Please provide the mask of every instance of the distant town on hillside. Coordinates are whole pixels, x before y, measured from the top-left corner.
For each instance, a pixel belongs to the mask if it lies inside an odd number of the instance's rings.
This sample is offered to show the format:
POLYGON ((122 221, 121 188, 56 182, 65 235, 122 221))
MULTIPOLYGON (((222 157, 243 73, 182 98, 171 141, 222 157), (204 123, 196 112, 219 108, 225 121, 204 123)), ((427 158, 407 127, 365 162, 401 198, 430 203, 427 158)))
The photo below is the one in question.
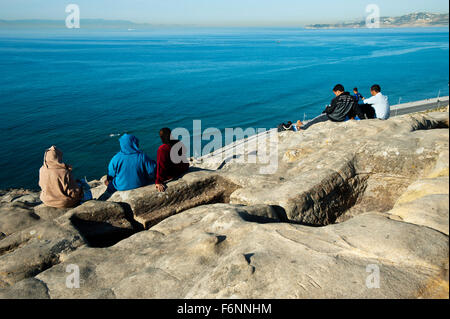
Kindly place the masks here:
MULTIPOLYGON (((380 17, 380 28, 405 27, 414 27, 449 26, 449 13, 441 14, 429 13, 423 12, 418 13, 413 13, 397 17, 380 17)), ((305 26, 308 29, 327 29, 350 28, 366 28, 366 22, 364 19, 363 21, 349 22, 345 22, 333 24, 314 24, 305 26)))

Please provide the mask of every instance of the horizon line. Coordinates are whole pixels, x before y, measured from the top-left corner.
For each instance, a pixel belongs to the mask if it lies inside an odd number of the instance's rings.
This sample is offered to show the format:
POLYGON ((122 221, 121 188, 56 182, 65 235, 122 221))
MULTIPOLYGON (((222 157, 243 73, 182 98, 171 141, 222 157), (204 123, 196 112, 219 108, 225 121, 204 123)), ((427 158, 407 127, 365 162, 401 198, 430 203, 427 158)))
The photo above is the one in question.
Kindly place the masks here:
MULTIPOLYGON (((327 24, 342 23, 362 21, 363 17, 359 17, 357 18, 350 18, 347 20, 320 22, 319 21, 306 23, 302 22, 294 22, 294 21, 282 23, 274 22, 267 22, 253 23, 251 22, 247 24, 245 22, 237 23, 226 23, 226 22, 214 24, 215 23, 167 23, 137 22, 132 20, 122 19, 86 18, 81 18, 80 21, 95 22, 125 23, 133 24, 133 25, 165 27, 178 26, 201 27, 301 27, 319 24, 327 24)), ((0 17, 0 21, 9 23, 32 22, 55 23, 64 22, 66 19, 44 19, 34 18, 6 19, 0 17)), ((382 16, 379 18, 396 17, 401 17, 407 15, 420 13, 424 13, 442 15, 448 14, 450 12, 440 13, 425 11, 415 11, 413 12, 405 13, 401 15, 390 16, 388 15, 382 16)))

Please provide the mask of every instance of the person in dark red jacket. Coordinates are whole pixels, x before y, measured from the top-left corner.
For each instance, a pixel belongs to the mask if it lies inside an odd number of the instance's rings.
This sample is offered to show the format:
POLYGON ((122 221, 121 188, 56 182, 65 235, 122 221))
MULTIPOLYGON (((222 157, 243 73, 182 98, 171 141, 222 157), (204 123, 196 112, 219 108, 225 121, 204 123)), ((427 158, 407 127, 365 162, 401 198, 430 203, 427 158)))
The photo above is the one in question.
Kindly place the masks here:
POLYGON ((189 163, 186 157, 186 152, 184 144, 180 141, 172 139, 170 128, 162 128, 159 133, 162 143, 157 152, 157 168, 155 185, 157 190, 160 192, 164 192, 166 188, 165 183, 182 175, 188 171, 189 167, 189 163), (175 151, 171 154, 172 149, 175 151))

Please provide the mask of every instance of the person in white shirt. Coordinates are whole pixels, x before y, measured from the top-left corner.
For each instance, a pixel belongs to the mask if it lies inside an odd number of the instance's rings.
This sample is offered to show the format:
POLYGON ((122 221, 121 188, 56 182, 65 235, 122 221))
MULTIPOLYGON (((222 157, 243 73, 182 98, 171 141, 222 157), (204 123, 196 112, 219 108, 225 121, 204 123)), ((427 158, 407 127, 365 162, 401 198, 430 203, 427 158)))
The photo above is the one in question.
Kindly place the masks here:
POLYGON ((390 106, 389 104, 388 97, 383 95, 381 92, 381 89, 379 85, 376 84, 371 87, 371 93, 372 97, 365 99, 363 97, 363 102, 366 104, 370 104, 373 108, 375 110, 376 118, 385 120, 389 119, 390 115, 390 106))

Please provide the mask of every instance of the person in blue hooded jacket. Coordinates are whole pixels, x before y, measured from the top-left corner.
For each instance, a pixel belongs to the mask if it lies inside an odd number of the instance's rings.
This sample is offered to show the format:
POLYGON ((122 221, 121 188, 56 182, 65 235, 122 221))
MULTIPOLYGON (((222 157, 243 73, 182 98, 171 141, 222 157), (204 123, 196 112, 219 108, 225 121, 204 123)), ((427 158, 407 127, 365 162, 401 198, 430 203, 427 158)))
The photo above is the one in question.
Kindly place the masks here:
POLYGON ((149 184, 154 183, 156 176, 156 162, 148 157, 144 152, 139 149, 139 141, 134 135, 124 134, 119 140, 121 151, 116 154, 109 163, 107 180, 104 182, 108 187, 106 192, 98 199, 105 200, 116 191, 126 191, 149 185, 149 184))

